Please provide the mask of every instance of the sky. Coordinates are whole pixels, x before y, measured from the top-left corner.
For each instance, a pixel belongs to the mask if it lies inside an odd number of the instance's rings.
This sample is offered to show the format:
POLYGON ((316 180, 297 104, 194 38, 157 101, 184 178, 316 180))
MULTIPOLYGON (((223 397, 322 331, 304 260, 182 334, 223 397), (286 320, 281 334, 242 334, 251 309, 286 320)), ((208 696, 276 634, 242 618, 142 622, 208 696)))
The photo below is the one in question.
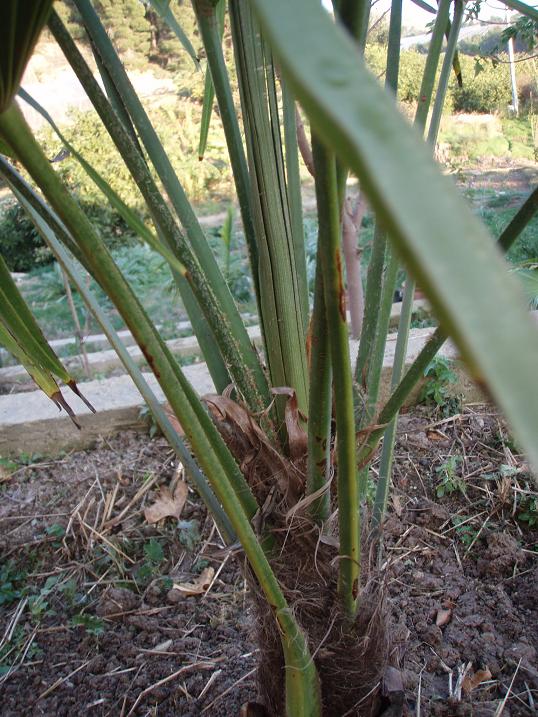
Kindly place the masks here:
MULTIPOLYGON (((424 28, 427 23, 431 22, 433 15, 421 9, 411 0, 403 0, 403 24, 407 26, 413 26, 417 28, 424 28)), ((487 19, 493 15, 504 16, 506 8, 499 0, 484 0, 480 15, 480 19, 487 19)), ((376 15, 390 7, 390 0, 381 0, 374 6, 373 11, 376 15)), ((331 7, 331 0, 322 0, 324 6, 331 7)), ((425 0, 433 6, 436 6, 436 0, 425 0)), ((528 4, 536 6, 536 2, 528 3, 528 4)))

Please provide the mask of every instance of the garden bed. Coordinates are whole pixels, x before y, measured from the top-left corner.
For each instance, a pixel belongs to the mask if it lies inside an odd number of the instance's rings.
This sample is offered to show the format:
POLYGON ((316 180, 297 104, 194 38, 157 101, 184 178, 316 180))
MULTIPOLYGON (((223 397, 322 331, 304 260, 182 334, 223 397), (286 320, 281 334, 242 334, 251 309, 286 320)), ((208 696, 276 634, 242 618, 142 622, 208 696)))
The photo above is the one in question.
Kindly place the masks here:
MULTIPOLYGON (((158 489, 182 478, 165 441, 127 432, 88 450, 47 462, 35 456, 1 466, 0 548, 3 558, 0 576, 0 699, 3 715, 130 715, 234 715, 239 714, 240 705, 256 697, 255 673, 256 655, 247 590, 240 569, 241 555, 229 556, 196 496, 190 493, 180 518, 149 525, 143 511, 154 502, 158 489), (189 598, 171 586, 199 581, 210 588, 189 598)), ((491 715, 505 715, 531 715, 538 698, 538 608, 535 597, 538 567, 538 507, 525 466, 499 417, 487 406, 473 405, 446 420, 418 409, 401 418, 394 475, 395 485, 386 528, 386 548, 382 572, 390 602, 394 638, 391 662, 401 670, 406 693, 405 715, 491 715)))

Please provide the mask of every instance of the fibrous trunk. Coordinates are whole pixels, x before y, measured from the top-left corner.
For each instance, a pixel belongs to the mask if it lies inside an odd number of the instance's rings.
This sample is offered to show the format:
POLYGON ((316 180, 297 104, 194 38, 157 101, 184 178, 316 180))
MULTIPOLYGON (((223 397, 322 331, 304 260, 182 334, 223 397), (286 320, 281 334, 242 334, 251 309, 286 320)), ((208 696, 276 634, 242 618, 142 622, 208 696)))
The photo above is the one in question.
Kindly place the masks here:
MULTIPOLYGON (((232 451, 262 508, 254 520, 261 536, 270 536, 273 542, 271 564, 297 620, 308 637, 309 646, 321 680, 323 712, 326 716, 356 715, 371 717, 379 713, 379 685, 386 665, 388 652, 387 623, 382 586, 372 575, 362 591, 357 619, 351 621, 342 609, 337 596, 338 539, 329 525, 323 534, 308 516, 308 500, 302 500, 305 476, 306 454, 298 455, 297 447, 301 442, 297 424, 291 433, 293 437, 289 450, 295 454, 292 460, 278 453, 269 443, 252 416, 245 408, 223 396, 210 396, 206 401, 218 428, 232 451)), ((278 625, 255 579, 246 569, 256 616, 255 632, 260 652, 258 671, 259 701, 263 703, 271 717, 281 717, 284 713, 284 689, 285 667, 278 625)), ((368 567, 363 565, 363 575, 368 576, 368 567)))

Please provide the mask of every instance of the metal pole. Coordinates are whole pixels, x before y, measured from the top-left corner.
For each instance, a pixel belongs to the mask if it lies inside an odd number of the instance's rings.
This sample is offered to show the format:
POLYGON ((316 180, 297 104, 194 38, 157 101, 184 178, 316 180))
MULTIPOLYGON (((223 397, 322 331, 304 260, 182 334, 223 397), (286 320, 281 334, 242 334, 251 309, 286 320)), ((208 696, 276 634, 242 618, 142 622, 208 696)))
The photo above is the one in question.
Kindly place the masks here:
POLYGON ((516 82, 516 78, 514 56, 514 42, 512 36, 508 41, 508 52, 510 69, 510 73, 512 96, 512 103, 514 112, 517 117, 519 114, 519 103, 516 82))

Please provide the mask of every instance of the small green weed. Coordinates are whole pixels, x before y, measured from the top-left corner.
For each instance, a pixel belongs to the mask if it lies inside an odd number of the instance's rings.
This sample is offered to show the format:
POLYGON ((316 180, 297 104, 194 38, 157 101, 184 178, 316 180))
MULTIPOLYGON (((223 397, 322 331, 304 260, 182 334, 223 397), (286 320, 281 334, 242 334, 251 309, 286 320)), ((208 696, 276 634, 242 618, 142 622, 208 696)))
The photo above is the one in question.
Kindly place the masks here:
POLYGON ((435 469, 436 472, 440 478, 440 482, 436 487, 436 496, 440 498, 458 491, 465 495, 466 490, 466 486, 465 482, 457 473, 458 468, 462 460, 461 456, 457 455, 450 455, 446 461, 435 469))
POLYGON ((42 652, 38 644, 34 641, 28 646, 29 635, 24 626, 19 624, 16 627, 9 641, 6 641, 0 649, 0 677, 7 674, 17 662, 24 655, 25 659, 29 661, 39 656, 42 652))
POLYGON ((49 596, 58 589, 58 584, 62 576, 60 574, 49 576, 46 580, 42 588, 35 594, 31 595, 28 599, 28 608, 31 616, 34 621, 39 622, 46 616, 51 616, 56 613, 52 608, 49 601, 49 596))
POLYGON ((138 415, 140 419, 148 424, 148 433, 150 438, 154 438, 156 436, 160 434, 160 430, 159 426, 156 421, 152 412, 147 404, 144 404, 140 409, 138 415))
POLYGON ((97 616, 83 613, 80 613, 72 617, 70 624, 74 627, 83 627, 87 633, 95 637, 101 636, 105 630, 105 625, 103 620, 97 616))
POLYGON ((183 547, 190 552, 193 552, 201 539, 199 521, 195 520, 178 520, 179 538, 180 542, 183 547))
POLYGON ((538 495, 526 495, 521 498, 517 515, 518 520, 524 522, 530 527, 538 526, 538 495))
POLYGON ((192 572, 196 574, 201 574, 204 569, 210 565, 209 561, 208 560, 204 558, 200 558, 193 564, 192 568, 192 572))
POLYGON ((12 560, 0 566, 0 607, 9 605, 23 597, 26 578, 26 573, 17 566, 12 560))
POLYGON ((470 546, 476 538, 477 532, 468 521, 470 516, 458 515, 452 517, 451 522, 455 529, 455 533, 461 543, 466 547, 470 546))
POLYGON ((0 456, 0 479, 2 475, 10 476, 10 474, 17 470, 18 466, 15 462, 7 458, 0 456))
POLYGON ((136 572, 136 581, 142 585, 146 585, 154 578, 158 576, 159 572, 159 567, 165 558, 163 549, 161 543, 153 537, 143 545, 144 562, 140 566, 136 572))
POLYGON ((147 560, 154 565, 159 565, 164 559, 164 552, 162 546, 158 540, 152 538, 144 545, 143 549, 144 555, 147 560))
POLYGON ((59 524, 55 523, 47 527, 45 531, 48 536, 56 538, 58 539, 52 542, 52 546, 55 548, 60 548, 62 544, 61 541, 65 536, 65 528, 59 524))
POLYGON ((426 380, 421 390, 418 400, 428 405, 433 405, 444 417, 448 417, 460 411, 461 407, 461 397, 453 395, 450 390, 450 386, 457 382, 457 377, 453 367, 453 362, 446 358, 438 356, 429 364, 424 373, 426 380))
POLYGON ((18 458, 18 462, 24 466, 30 466, 34 464, 38 463, 43 460, 43 455, 38 453, 33 453, 21 452, 18 458))

